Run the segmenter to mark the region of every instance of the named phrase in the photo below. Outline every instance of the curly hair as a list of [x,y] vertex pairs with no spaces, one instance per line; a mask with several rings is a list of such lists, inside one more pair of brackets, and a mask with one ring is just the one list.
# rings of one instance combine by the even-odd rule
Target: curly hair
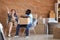
[[31,10],[29,9],[27,9],[25,14],[29,15],[31,12]]

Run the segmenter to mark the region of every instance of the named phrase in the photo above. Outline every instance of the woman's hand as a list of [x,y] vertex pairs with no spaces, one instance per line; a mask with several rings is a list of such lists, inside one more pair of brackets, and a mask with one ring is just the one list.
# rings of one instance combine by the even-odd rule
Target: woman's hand
[[15,21],[16,17],[12,16],[12,17],[11,21]]
[[6,6],[8,14],[10,13],[8,6],[7,8]]
[[13,19],[15,20],[15,17],[13,15],[12,18]]
[[7,12],[10,17],[11,15],[11,13],[8,7],[5,8],[7,8]]

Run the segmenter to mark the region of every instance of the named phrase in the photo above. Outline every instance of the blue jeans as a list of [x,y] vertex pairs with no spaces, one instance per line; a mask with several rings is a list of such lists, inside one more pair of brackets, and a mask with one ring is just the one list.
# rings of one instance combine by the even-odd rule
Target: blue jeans
[[[27,37],[29,34],[29,29],[32,25],[33,24],[29,24],[24,28],[26,28],[25,32]],[[16,37],[19,33],[19,29],[21,28],[20,24],[18,24],[16,30],[16,35],[15,33]]]

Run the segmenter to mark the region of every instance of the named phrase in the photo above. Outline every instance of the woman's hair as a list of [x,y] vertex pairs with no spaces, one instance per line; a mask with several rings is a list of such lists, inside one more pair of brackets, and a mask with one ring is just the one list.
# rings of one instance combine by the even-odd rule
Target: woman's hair
[[14,16],[16,15],[16,10],[15,9],[11,9],[11,13],[13,11],[15,11]]
[[31,12],[31,10],[29,9],[27,9],[25,14],[29,15]]

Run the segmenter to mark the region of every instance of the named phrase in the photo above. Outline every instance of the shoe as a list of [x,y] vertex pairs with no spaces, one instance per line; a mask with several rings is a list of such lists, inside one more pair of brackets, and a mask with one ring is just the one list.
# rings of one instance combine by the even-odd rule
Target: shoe
[[17,35],[15,35],[15,37],[20,37]]
[[11,37],[10,33],[8,36],[9,37]]
[[26,38],[29,38],[29,36],[26,36]]

